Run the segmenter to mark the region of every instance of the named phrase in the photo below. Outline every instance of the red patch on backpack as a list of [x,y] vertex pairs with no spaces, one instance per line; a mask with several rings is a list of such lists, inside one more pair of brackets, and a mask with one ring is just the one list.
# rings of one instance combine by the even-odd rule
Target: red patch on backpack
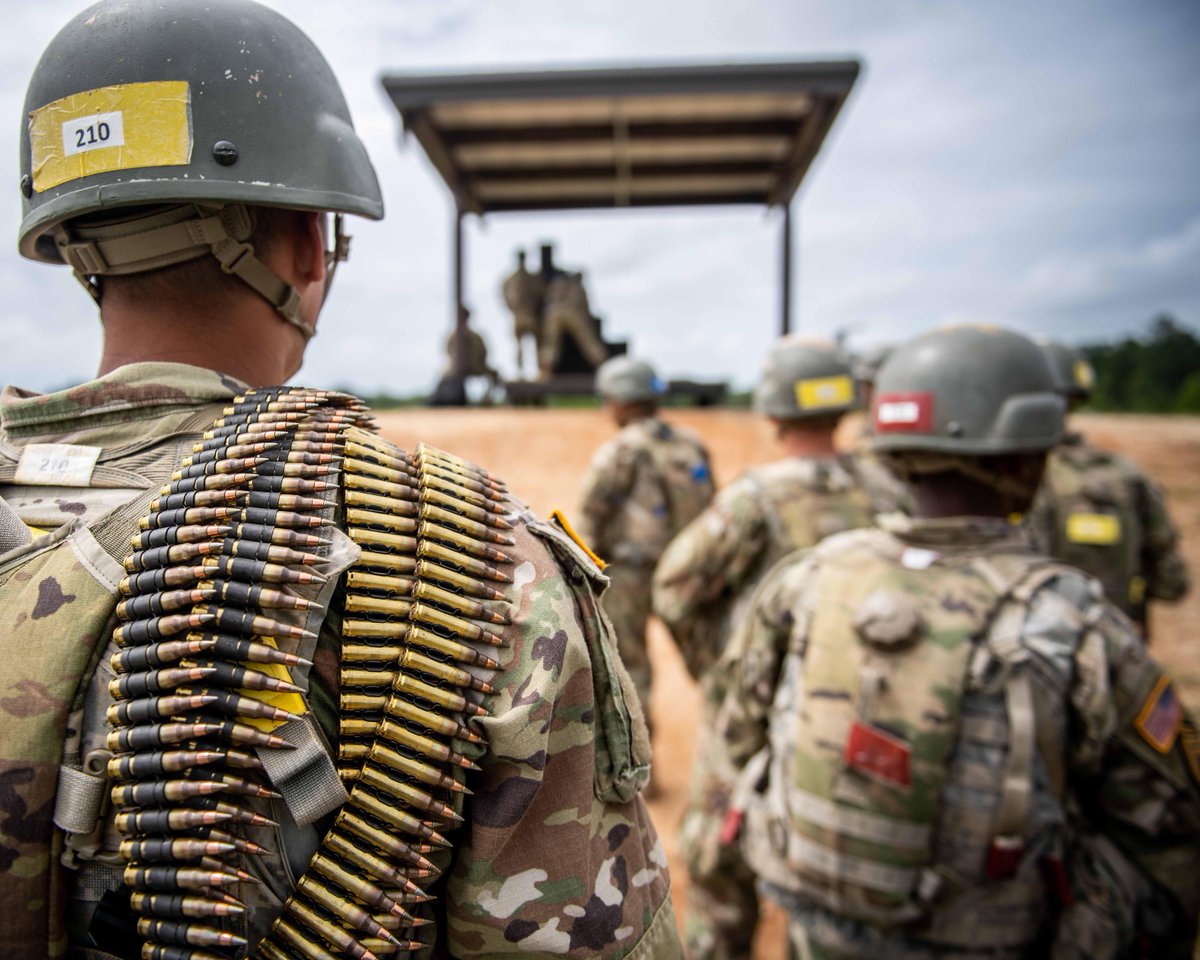
[[844,761],[851,767],[872,778],[907,788],[911,784],[910,769],[911,748],[907,743],[868,725],[854,721],[844,750]]
[[875,399],[873,413],[873,424],[875,433],[902,432],[912,432],[927,433],[933,429],[933,395],[929,392],[900,392],[880,395]]

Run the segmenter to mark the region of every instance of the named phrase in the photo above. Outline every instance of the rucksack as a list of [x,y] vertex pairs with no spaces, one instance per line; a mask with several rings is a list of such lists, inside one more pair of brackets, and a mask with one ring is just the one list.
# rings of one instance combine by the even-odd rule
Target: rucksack
[[648,455],[661,482],[668,513],[667,522],[668,540],[701,513],[711,503],[715,489],[707,452],[696,438],[662,424],[654,443],[648,445]]
[[[956,941],[973,925],[1001,946],[1029,943],[1041,918],[1041,892],[1036,880],[1018,869],[1027,835],[1036,729],[1034,698],[1020,630],[1030,596],[1065,568],[1029,553],[966,558],[947,563],[936,576],[920,564],[897,563],[879,531],[858,531],[819,546],[820,572],[807,582],[808,628],[784,658],[771,717],[770,748],[755,757],[743,775],[734,808],[746,810],[746,854],[763,880],[844,916],[884,928],[920,922],[948,884],[934,853],[939,831],[952,831],[957,845],[951,890],[974,881],[964,863],[986,868],[988,881],[969,906],[938,920],[938,931]],[[994,692],[965,709],[967,682],[989,663],[996,672]],[[957,752],[961,743],[1008,761],[980,764]],[[747,793],[765,773],[765,793]]]

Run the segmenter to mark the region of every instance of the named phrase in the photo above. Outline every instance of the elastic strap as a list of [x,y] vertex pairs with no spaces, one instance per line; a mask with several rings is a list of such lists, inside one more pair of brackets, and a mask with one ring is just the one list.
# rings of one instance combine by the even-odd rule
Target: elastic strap
[[259,749],[258,755],[271,782],[282,795],[295,822],[302,827],[345,805],[349,797],[312,716],[309,712],[302,720],[291,721],[271,731],[294,745],[292,750]]
[[[188,204],[155,211],[144,216],[107,223],[58,225],[55,234],[58,251],[97,302],[100,290],[91,277],[129,275],[186,262],[208,254],[218,260],[223,271],[236,276],[266,299],[283,318],[296,327],[308,340],[315,332],[301,318],[299,293],[256,257],[248,239],[254,230],[254,215],[246,204],[209,205]],[[343,251],[335,246],[335,263]]]

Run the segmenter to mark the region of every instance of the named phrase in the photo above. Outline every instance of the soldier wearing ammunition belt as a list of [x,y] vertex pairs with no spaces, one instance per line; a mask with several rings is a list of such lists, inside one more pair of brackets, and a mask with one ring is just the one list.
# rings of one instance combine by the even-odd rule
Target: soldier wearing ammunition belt
[[486,470],[428,446],[406,453],[373,432],[369,413],[349,394],[273,385],[296,373],[346,243],[340,215],[382,216],[378,183],[333,74],[310,40],[282,16],[248,0],[133,5],[107,0],[79,14],[49,45],[28,88],[21,157],[25,201],[19,248],[30,259],[68,263],[99,303],[105,339],[98,380],[46,396],[8,388],[0,406],[0,758],[6,816],[0,827],[0,946],[11,956],[195,960],[252,955],[270,960],[394,955],[679,957],[663,854],[638,793],[647,776],[648,735],[597,602],[606,579],[558,524],[539,521]]
[[654,609],[669,627],[704,695],[704,713],[697,738],[698,754],[680,837],[690,873],[685,930],[691,960],[749,957],[758,908],[753,876],[735,846],[720,843],[720,827],[733,783],[708,763],[708,746],[716,711],[725,691],[725,674],[713,668],[726,641],[742,618],[757,583],[774,562],[797,548],[812,546],[827,535],[870,523],[870,500],[834,450],[834,433],[842,416],[856,407],[854,383],[847,359],[831,345],[787,337],[772,348],[755,395],[755,409],[774,423],[786,458],[745,472],[671,542],[660,561],[654,577]]
[[873,410],[874,448],[912,483],[916,516],[884,515],[876,528],[842,534],[781,561],[767,576],[723,664],[732,677],[712,741],[717,761],[738,777],[725,820],[725,839],[738,838],[763,892],[788,910],[793,948],[800,957],[866,960],[885,956],[905,960],[1060,958],[1190,957],[1200,901],[1200,742],[1169,678],[1147,655],[1131,624],[1083,573],[1031,551],[1009,516],[1029,506],[1047,453],[1061,438],[1064,404],[1036,343],[1000,328],[963,328],[935,331],[897,349],[880,370]]
[[[1189,590],[1189,575],[1178,549],[1178,533],[1169,515],[1163,492],[1132,460],[1091,445],[1079,432],[1068,432],[1048,458],[1045,478],[1028,519],[1038,548],[1093,575],[1103,584],[1106,595],[1148,633],[1148,600],[1179,601]],[[1049,341],[1042,345],[1070,407],[1087,400],[1093,388],[1094,372],[1085,357],[1065,344]]]
[[644,711],[648,711],[652,671],[647,651],[646,628],[651,606],[650,584],[656,562],[671,538],[709,503],[714,491],[708,451],[696,433],[671,425],[657,413],[663,386],[649,363],[620,355],[605,362],[596,374],[596,390],[620,432],[596,451],[584,479],[580,507],[581,536],[606,562],[610,585],[603,602],[615,629],[622,659],[636,687]]

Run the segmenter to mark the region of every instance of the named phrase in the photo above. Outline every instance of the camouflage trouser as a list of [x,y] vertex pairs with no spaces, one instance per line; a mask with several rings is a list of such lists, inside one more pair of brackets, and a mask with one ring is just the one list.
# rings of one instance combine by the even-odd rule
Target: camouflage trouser
[[701,719],[697,729],[697,752],[690,789],[689,801],[681,823],[680,842],[689,875],[684,932],[689,960],[749,960],[759,910],[755,876],[746,863],[737,843],[721,845],[720,834],[732,787],[718,776],[706,756],[705,747],[713,735],[713,724],[720,692],[710,671],[701,683],[704,700]]
[[616,631],[619,654],[634,684],[645,715],[649,723],[649,701],[651,685],[651,670],[647,646],[646,629],[651,607],[651,589],[652,567],[614,563],[605,570],[610,578],[610,586],[604,594],[602,603]]
[[561,353],[563,335],[569,335],[574,339],[580,350],[594,368],[608,359],[608,351],[597,335],[591,318],[581,311],[557,307],[547,312],[542,338],[539,348],[539,364],[542,374],[547,376],[552,373]]

